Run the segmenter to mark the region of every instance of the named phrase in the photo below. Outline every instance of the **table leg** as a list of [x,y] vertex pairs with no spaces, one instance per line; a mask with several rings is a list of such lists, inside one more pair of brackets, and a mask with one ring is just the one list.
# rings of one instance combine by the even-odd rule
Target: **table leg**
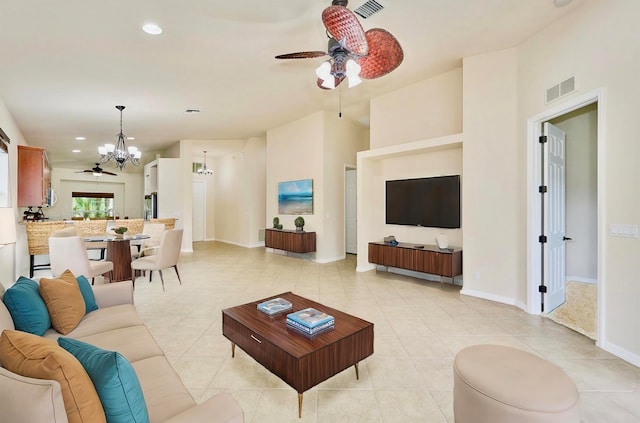
[[112,282],[118,282],[126,280],[132,280],[131,258],[130,247],[130,243],[128,239],[121,240],[115,240],[107,242],[107,261],[111,261],[114,265],[113,272],[113,278]]
[[232,358],[236,357],[235,356],[235,345],[236,347],[235,343],[232,342],[231,345],[231,350]]
[[298,404],[299,418],[301,418],[301,414],[303,398],[303,393],[298,393]]
[[359,366],[358,368],[359,363],[355,363],[354,368],[355,366],[356,376],[357,380],[359,380]]

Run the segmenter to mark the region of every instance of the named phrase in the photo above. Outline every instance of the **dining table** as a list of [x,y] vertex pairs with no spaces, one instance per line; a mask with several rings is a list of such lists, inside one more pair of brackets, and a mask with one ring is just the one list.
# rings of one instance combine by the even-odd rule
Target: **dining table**
[[122,237],[111,235],[82,237],[85,242],[106,242],[106,261],[113,262],[113,274],[111,282],[118,282],[132,280],[131,257],[131,247],[132,243],[136,244],[140,244],[142,240],[149,239],[151,235],[143,234],[137,234],[133,235],[123,235]]

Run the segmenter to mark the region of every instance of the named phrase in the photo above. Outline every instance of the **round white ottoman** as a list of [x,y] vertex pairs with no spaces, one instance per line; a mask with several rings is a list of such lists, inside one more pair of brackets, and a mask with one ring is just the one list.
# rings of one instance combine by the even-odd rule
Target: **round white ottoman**
[[461,350],[456,356],[454,362],[454,416],[457,423],[579,423],[579,395],[575,384],[562,369],[542,358],[524,351],[509,347],[496,345],[477,345]]

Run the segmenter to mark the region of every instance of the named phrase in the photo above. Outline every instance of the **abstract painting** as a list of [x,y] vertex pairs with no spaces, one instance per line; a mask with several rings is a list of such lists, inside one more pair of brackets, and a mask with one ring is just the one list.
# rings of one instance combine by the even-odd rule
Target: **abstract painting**
[[286,215],[308,215],[313,214],[313,179],[305,179],[303,180],[280,182],[278,184],[278,213]]

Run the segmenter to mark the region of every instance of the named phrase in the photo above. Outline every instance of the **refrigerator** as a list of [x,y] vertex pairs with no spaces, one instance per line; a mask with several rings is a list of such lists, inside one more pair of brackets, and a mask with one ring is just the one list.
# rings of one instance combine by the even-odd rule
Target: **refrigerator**
[[152,193],[149,195],[145,195],[144,208],[144,217],[146,221],[153,218],[157,218],[157,193]]

